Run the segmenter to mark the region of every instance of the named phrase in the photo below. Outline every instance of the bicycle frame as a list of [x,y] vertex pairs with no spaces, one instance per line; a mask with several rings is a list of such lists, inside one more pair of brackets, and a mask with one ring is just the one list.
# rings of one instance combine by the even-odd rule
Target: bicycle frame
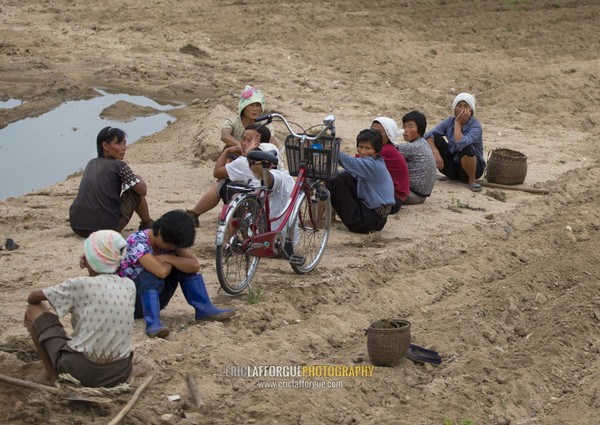
[[[264,211],[267,218],[267,231],[252,236],[242,243],[242,250],[253,256],[262,257],[273,257],[278,256],[285,242],[286,232],[290,217],[294,214],[299,206],[303,196],[306,196],[308,189],[308,183],[305,177],[305,169],[302,165],[286,207],[282,213],[275,217],[270,217],[269,200],[269,189],[264,186],[254,188],[262,202],[261,211]],[[248,192],[236,194],[232,199],[229,204],[224,205],[219,216],[219,223],[222,224],[226,221],[228,212],[236,206]],[[218,231],[216,239],[216,245],[223,243],[224,232]],[[276,230],[271,228],[272,223],[280,219],[282,219]],[[314,223],[315,219],[310,212],[310,218]],[[259,228],[258,222],[254,224],[255,229]]]
[[[268,207],[268,190],[264,190],[264,198],[263,207],[266,207],[267,227],[267,231],[253,237],[254,242],[249,253],[252,255],[262,257],[271,257],[279,255],[281,249],[283,249],[287,235],[289,219],[296,211],[299,206],[303,196],[306,196],[308,189],[306,185],[305,171],[302,167],[293,189],[286,207],[284,211],[279,215],[275,217],[270,217]],[[272,223],[281,219],[277,229],[271,229]],[[312,214],[310,219],[314,221]]]

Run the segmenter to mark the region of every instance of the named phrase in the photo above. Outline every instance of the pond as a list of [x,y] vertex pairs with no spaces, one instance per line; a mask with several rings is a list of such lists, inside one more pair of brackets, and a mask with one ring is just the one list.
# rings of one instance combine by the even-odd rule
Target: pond
[[[96,136],[103,127],[110,126],[123,129],[127,135],[127,143],[131,144],[143,137],[162,131],[171,122],[176,120],[166,112],[184,105],[162,105],[147,97],[122,94],[110,94],[97,89],[100,96],[87,100],[69,101],[49,112],[34,118],[28,118],[15,122],[0,130],[0,201],[12,196],[18,196],[64,180],[70,175],[83,169],[89,160],[97,156],[96,145]],[[120,101],[157,110],[155,114],[137,117],[126,123],[103,118],[101,114],[105,109]],[[22,101],[11,99],[7,102],[0,102],[0,108],[14,107],[20,105]]]
[[23,103],[21,100],[11,98],[6,101],[0,101],[0,109],[7,109],[16,107]]

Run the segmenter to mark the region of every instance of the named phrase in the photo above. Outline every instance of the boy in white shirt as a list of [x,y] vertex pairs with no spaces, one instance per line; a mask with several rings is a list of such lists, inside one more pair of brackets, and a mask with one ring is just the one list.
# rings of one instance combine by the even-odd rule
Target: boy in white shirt
[[[240,146],[231,146],[224,149],[215,164],[213,175],[220,180],[213,184],[192,209],[186,210],[187,215],[193,220],[195,227],[199,228],[199,216],[209,211],[218,205],[220,198],[226,204],[236,191],[228,190],[230,183],[246,184],[252,186],[257,186],[261,183],[253,174],[248,165],[247,154],[257,148],[267,152],[274,151],[279,160],[277,166],[278,170],[285,170],[284,164],[279,151],[277,147],[269,142],[271,135],[270,130],[265,126],[257,124],[251,124],[245,129]],[[229,162],[230,155],[241,155],[234,160]]]

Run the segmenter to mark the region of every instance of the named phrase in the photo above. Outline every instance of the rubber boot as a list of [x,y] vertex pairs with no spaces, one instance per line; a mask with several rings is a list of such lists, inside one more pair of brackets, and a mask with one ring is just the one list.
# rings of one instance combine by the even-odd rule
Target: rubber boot
[[160,312],[159,295],[157,289],[150,289],[140,295],[143,313],[146,324],[146,334],[150,337],[166,338],[169,334],[169,330],[160,322]]
[[195,319],[198,321],[222,321],[227,319],[235,314],[235,309],[220,309],[214,306],[210,300],[206,289],[202,275],[198,274],[180,285],[186,301],[195,308]]

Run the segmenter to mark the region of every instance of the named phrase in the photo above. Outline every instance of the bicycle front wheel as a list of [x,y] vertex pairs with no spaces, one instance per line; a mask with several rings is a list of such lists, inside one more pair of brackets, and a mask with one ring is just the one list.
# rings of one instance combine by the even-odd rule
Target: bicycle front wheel
[[317,183],[311,186],[299,199],[289,223],[287,239],[293,244],[293,258],[290,262],[291,266],[296,273],[303,274],[310,272],[317,266],[323,255],[329,237],[331,225],[331,208],[330,195],[326,188]]
[[216,250],[216,268],[218,279],[222,288],[229,294],[236,295],[242,292],[249,286],[258,266],[260,258],[250,255],[254,235],[266,231],[266,218],[259,201],[254,194],[239,195],[232,200],[224,220],[219,226],[217,231]]

